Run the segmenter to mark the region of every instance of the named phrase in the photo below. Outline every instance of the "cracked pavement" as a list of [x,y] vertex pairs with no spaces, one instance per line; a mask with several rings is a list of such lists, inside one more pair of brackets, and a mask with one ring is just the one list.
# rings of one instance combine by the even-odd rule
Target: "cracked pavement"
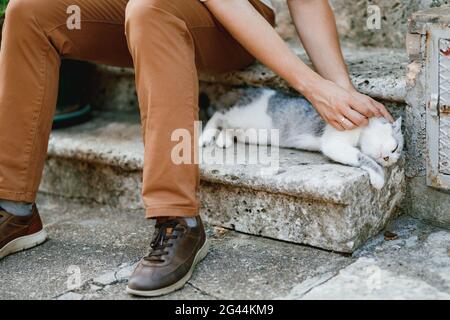
[[[212,243],[209,254],[197,267],[189,283],[183,289],[156,299],[450,299],[450,231],[430,226],[404,215],[388,228],[394,233],[385,237],[381,234],[370,241],[351,256],[334,253],[310,247],[242,234],[215,227],[208,227],[207,231]],[[126,282],[135,264],[147,251],[153,229],[151,221],[144,219],[142,210],[123,211],[95,204],[83,204],[65,199],[39,195],[38,204],[50,239],[39,247],[12,255],[0,261],[0,299],[136,299],[125,292]]]

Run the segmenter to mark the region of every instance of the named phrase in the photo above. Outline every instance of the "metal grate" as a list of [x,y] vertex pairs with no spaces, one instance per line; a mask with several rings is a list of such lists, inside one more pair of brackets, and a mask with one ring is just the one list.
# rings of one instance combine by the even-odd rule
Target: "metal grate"
[[440,39],[439,44],[439,116],[439,172],[446,174],[450,174],[450,96],[450,41],[447,39]]
[[444,112],[450,112],[450,40],[444,39],[440,39],[439,44],[439,102],[440,110]]

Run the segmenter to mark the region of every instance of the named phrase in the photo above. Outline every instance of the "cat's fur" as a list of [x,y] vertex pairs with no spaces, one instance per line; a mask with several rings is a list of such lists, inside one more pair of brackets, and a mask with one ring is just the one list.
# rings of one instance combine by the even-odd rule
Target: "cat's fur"
[[278,146],[313,151],[319,151],[334,161],[363,169],[369,173],[371,183],[375,188],[380,189],[384,186],[385,180],[383,167],[390,166],[398,161],[402,152],[404,141],[401,129],[401,117],[393,125],[383,118],[370,118],[368,126],[352,130],[340,131],[325,123],[313,107],[306,99],[299,97],[287,99],[281,94],[269,89],[253,89],[251,93],[251,99],[242,103],[238,103],[230,109],[223,112],[216,112],[208,122],[204,129],[199,142],[202,147],[215,142],[220,147],[230,147],[236,138],[238,142],[257,144],[275,144],[268,139],[251,138],[239,135],[239,130],[225,130],[229,129],[279,129],[279,139]]

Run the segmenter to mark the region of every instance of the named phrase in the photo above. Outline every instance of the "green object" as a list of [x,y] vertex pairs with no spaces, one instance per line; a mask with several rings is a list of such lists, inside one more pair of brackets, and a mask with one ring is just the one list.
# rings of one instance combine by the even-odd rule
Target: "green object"
[[92,73],[92,67],[89,63],[72,60],[62,60],[60,73],[58,99],[53,124],[53,129],[66,127],[82,123],[89,120],[91,117],[91,108],[88,102],[91,75]]
[[69,112],[58,113],[54,116],[53,120],[52,129],[56,129],[69,127],[83,123],[91,119],[91,109],[90,105],[81,106],[79,105],[76,109]]
[[4,14],[8,0],[0,0],[0,16],[2,16]]

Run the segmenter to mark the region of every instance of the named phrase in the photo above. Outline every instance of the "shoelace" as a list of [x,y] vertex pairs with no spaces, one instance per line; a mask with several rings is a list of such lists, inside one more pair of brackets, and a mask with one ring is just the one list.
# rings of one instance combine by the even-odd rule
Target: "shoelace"
[[[164,262],[163,256],[168,254],[165,248],[173,246],[173,243],[168,242],[172,239],[176,239],[180,236],[174,234],[174,231],[178,231],[184,233],[186,229],[182,226],[180,226],[178,220],[169,220],[161,223],[157,223],[155,227],[157,230],[153,240],[152,241],[150,246],[151,250],[150,252],[144,259],[148,261],[159,262]],[[171,233],[167,233],[168,229],[172,229]]]

